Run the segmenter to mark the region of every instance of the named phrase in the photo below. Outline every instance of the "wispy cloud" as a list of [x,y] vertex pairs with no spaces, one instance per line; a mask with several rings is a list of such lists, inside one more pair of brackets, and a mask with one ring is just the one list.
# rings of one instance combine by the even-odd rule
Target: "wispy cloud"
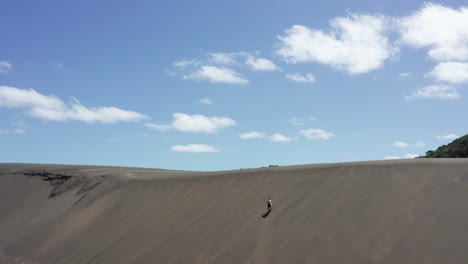
[[238,64],[237,57],[241,54],[239,53],[208,53],[209,59],[209,63],[215,64],[226,65],[234,65]]
[[293,117],[290,119],[290,123],[294,126],[303,126],[304,124],[304,120],[303,118]]
[[292,117],[291,119],[290,117],[289,123],[293,125],[294,126],[303,126],[305,125],[307,121],[311,121],[316,122],[318,121],[318,119],[314,117],[303,117],[305,118],[299,117]]
[[430,86],[423,87],[415,91],[411,94],[410,95],[405,97],[405,100],[412,101],[410,100],[421,99],[440,99],[444,100],[457,99],[461,97],[456,88],[451,86],[443,85],[428,85]]
[[12,70],[12,66],[10,62],[2,60],[0,60],[0,75],[1,73],[5,74],[8,73]]
[[25,135],[27,133],[26,130],[25,130],[21,128],[15,128],[17,129],[8,130],[4,129],[0,129],[0,135]]
[[215,83],[238,84],[244,85],[250,82],[246,79],[239,73],[229,68],[224,67],[212,66],[203,66],[196,71],[189,74],[183,76],[183,79],[203,80]]
[[424,147],[425,145],[426,144],[420,141],[417,142],[413,144],[410,144],[406,142],[402,141],[395,141],[393,144],[393,146],[398,147],[404,148],[405,147]]
[[278,143],[287,143],[293,140],[292,139],[292,138],[282,134],[278,133],[274,133],[270,135],[267,134],[263,132],[251,131],[253,132],[244,133],[240,133],[239,137],[245,140],[256,139],[262,139],[267,140],[271,142]]
[[17,127],[23,128],[27,128],[27,124],[22,120],[15,120],[11,122],[11,124]]
[[274,134],[273,134],[268,138],[271,142],[275,142],[286,143],[291,141],[292,139],[293,138],[284,135],[282,134],[276,133]]
[[415,143],[414,146],[419,147],[423,147],[427,145],[423,142],[419,141]]
[[402,79],[405,78],[411,77],[411,73],[405,72],[401,72],[403,73],[400,73],[398,77]]
[[395,156],[385,156],[384,159],[388,160],[397,159],[401,159],[401,157],[399,156],[393,155]]
[[274,62],[268,59],[260,57],[258,53],[254,54],[241,51],[236,52],[227,53],[219,52],[213,52],[205,53],[201,60],[183,60],[177,61],[172,64],[176,71],[170,73],[175,76],[181,74],[184,80],[189,80],[206,81],[215,83],[238,84],[248,84],[249,80],[244,77],[239,70],[244,66],[253,71],[275,71],[280,69]]
[[172,146],[170,150],[173,152],[180,152],[199,153],[216,153],[220,151],[215,147],[209,145],[201,144],[189,144],[187,145],[178,145]]
[[224,117],[209,117],[202,115],[190,115],[182,113],[174,113],[172,122],[169,124],[157,123],[148,123],[144,126],[161,131],[166,131],[172,129],[184,132],[199,133],[206,133],[210,134],[217,133],[221,129],[228,127],[237,125],[236,121],[230,118]]
[[244,139],[261,139],[266,137],[266,134],[262,132],[261,132],[252,131],[252,132],[242,133],[238,136],[241,138]]
[[320,129],[301,129],[299,132],[300,135],[308,139],[322,139],[327,140],[335,136],[332,132],[330,132]]
[[101,107],[91,108],[84,106],[74,99],[68,104],[64,102],[58,97],[51,95],[47,96],[39,93],[32,89],[21,89],[13,87],[4,86],[0,86],[0,108],[16,108],[25,109],[27,114],[33,117],[45,120],[58,121],[77,120],[91,123],[98,122],[110,124],[120,122],[135,122],[149,118],[145,115],[137,112],[124,110],[114,107]]
[[400,141],[395,141],[393,144],[393,146],[398,147],[408,147],[409,145],[408,143]]
[[177,61],[173,63],[172,64],[173,67],[182,68],[186,68],[186,67],[198,65],[200,62],[196,60],[184,60]]
[[455,134],[446,134],[448,135],[437,136],[438,139],[442,139],[446,140],[444,139],[453,140],[459,138],[459,136]]
[[210,98],[204,97],[206,98],[202,98],[197,101],[197,103],[207,105],[213,105],[214,103]]
[[[243,133],[238,136],[243,139],[263,139],[267,140],[271,142],[280,142],[285,143],[289,142],[293,140],[293,138],[279,133],[274,133],[270,135],[263,132],[251,131],[253,132]],[[299,135],[306,139],[310,139],[314,140],[319,139],[327,140],[334,136],[334,134],[330,132],[324,130],[318,129],[299,129]],[[296,137],[295,140],[299,140],[299,137]]]
[[420,156],[421,155],[415,154],[406,154],[402,156],[393,155],[395,156],[387,156],[383,158],[387,160],[394,159],[413,159]]
[[237,123],[233,119],[225,117],[209,117],[201,115],[189,115],[181,113],[174,113],[174,119],[172,125],[174,129],[186,132],[203,133],[217,133],[221,129],[232,126],[235,126]]
[[16,134],[22,135],[26,134],[26,131],[25,130],[20,128],[17,128],[13,130],[13,133]]
[[236,66],[240,65],[240,61],[244,60],[244,63],[250,70],[255,71],[275,71],[280,69],[272,61],[265,58],[258,57],[250,53],[239,51],[241,52],[223,53],[208,53],[208,63],[212,64],[232,66]]
[[55,66],[56,66],[58,70],[63,71],[67,71],[68,69],[68,68],[64,66],[65,65],[59,62],[55,62]]
[[309,73],[304,75],[298,74],[286,74],[285,77],[290,80],[295,82],[306,83],[314,83],[315,81],[315,79],[313,75]]
[[156,123],[146,123],[145,126],[149,128],[163,132],[167,131],[173,128],[171,125]]

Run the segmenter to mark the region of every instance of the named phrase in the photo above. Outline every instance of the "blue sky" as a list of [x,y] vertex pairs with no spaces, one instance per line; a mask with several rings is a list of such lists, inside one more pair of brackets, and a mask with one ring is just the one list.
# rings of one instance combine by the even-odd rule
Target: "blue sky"
[[38,1],[3,1],[0,5],[0,121],[0,162],[12,162],[109,165],[194,170],[222,170],[266,166],[272,164],[284,165],[407,158],[422,154],[467,133],[466,110],[468,91],[468,6],[461,1],[426,2],[417,1],[267,1],[125,1],[48,1],[46,5]]

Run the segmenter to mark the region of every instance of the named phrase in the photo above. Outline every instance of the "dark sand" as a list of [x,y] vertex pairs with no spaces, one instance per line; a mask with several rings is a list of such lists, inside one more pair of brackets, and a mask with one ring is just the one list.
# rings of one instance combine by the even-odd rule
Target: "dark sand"
[[[107,264],[134,263],[310,263],[328,264],[357,263],[432,264],[468,264],[468,159],[416,159],[406,160],[310,165],[217,172],[190,172],[149,169],[113,167],[22,164],[0,164],[0,263],[80,264],[89,263]],[[265,219],[261,217],[266,211],[266,200],[270,195],[273,201],[273,211]]]

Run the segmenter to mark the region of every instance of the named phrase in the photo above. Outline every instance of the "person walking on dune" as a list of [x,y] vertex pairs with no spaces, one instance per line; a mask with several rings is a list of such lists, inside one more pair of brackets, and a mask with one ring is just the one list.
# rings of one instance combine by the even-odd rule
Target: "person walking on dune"
[[267,204],[267,212],[262,215],[263,218],[266,219],[268,217],[272,210],[272,200],[269,198],[268,197]]

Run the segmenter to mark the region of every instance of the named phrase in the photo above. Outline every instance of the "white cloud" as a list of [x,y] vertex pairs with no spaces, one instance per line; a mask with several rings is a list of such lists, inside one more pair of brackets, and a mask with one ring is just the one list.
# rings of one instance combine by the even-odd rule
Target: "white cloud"
[[13,87],[5,86],[0,86],[0,107],[17,108],[47,108],[51,109],[60,110],[66,108],[65,104],[62,100],[57,97],[53,96],[46,96],[39,93],[32,89],[21,89]]
[[240,53],[209,53],[209,62],[214,64],[229,65],[233,65],[238,64],[237,59],[236,59],[239,54]]
[[22,135],[26,134],[26,131],[25,130],[20,128],[17,128],[12,131],[14,134],[18,134]]
[[55,65],[57,68],[58,69],[61,71],[66,71],[69,69],[63,65],[63,64],[59,62],[55,62]]
[[305,75],[295,74],[287,74],[284,76],[288,79],[292,81],[306,83],[311,83],[315,82],[315,79],[313,75],[309,73]]
[[383,159],[388,159],[386,160],[393,159],[413,159],[420,156],[421,155],[415,154],[406,154],[403,156],[387,156]]
[[216,83],[239,84],[247,84],[250,82],[243,78],[241,74],[229,68],[224,67],[210,66],[202,66],[200,69],[192,73],[183,76],[183,79],[203,80]]
[[[207,81],[215,83],[240,84],[247,84],[250,82],[236,69],[244,65],[254,71],[272,71],[281,70],[272,61],[265,58],[258,57],[259,53],[252,54],[247,52],[240,51],[229,53],[215,52],[205,53],[202,60],[183,60],[172,63],[172,67],[177,68],[175,73],[170,71],[167,73],[176,77],[180,72],[183,72],[182,77],[185,80],[190,80]],[[240,64],[242,60],[244,64]]]
[[404,98],[407,100],[422,99],[431,99],[431,98],[448,100],[449,99],[456,99],[461,97],[456,88],[452,87],[453,86],[441,85],[431,85],[424,87],[417,90],[410,95]]
[[209,64],[228,65],[239,65],[238,59],[245,58],[245,63],[251,70],[256,71],[275,71],[280,69],[271,61],[265,58],[258,58],[253,55],[249,53],[240,51],[241,52],[225,53],[208,53],[209,58],[208,59]]
[[398,147],[408,147],[409,145],[408,143],[400,141],[395,141],[393,144],[393,146]]
[[458,138],[460,136],[453,134],[446,134],[448,135],[438,136],[436,137],[439,139],[444,139],[453,140]]
[[337,17],[331,21],[332,31],[328,33],[319,30],[311,29],[301,25],[295,25],[286,31],[286,35],[278,37],[280,41],[278,53],[285,61],[290,63],[309,62],[318,62],[339,69],[343,69],[347,71],[351,74],[358,74],[368,72],[380,68],[387,59],[396,54],[398,50],[392,46],[387,38],[386,34],[389,29],[387,19],[381,16],[361,15],[351,15],[349,18]]
[[313,117],[309,117],[309,120],[314,121],[318,121],[318,118]]
[[17,129],[10,130],[0,129],[0,135],[7,135],[11,134],[20,135],[25,135],[26,133],[26,131],[25,130],[20,128],[15,128]]
[[196,60],[184,60],[186,59],[178,61],[177,61],[173,63],[172,64],[173,67],[182,68],[190,67],[191,66],[195,66],[199,64],[200,63]]
[[383,158],[387,160],[396,159],[401,159],[401,157],[399,156],[386,156]]
[[178,145],[172,146],[170,150],[174,152],[181,152],[200,153],[214,153],[219,152],[219,150],[213,146],[201,144],[191,144],[187,145]]
[[400,141],[395,141],[393,144],[393,146],[398,147],[421,147],[425,146],[425,143],[424,143],[420,141],[419,141],[414,144],[410,144],[406,142]]
[[286,136],[278,133],[276,133],[272,135],[269,138],[269,139],[271,142],[275,142],[286,143],[291,141],[293,139],[291,138]]
[[427,145],[423,142],[418,141],[419,142],[417,142],[413,145],[416,147],[423,147]]
[[276,133],[269,135],[265,133],[261,132],[251,131],[253,132],[243,133],[238,136],[243,139],[263,139],[267,140],[271,142],[286,143],[291,141],[293,139],[290,137],[286,136],[282,134]]
[[437,65],[429,74],[431,76],[435,78],[440,81],[456,84],[462,83],[468,81],[468,63],[454,62],[442,62]]
[[294,126],[300,126],[304,125],[304,120],[302,118],[294,117],[290,119],[290,123]]
[[[133,122],[142,120],[147,118],[147,116],[136,112],[119,109],[120,108],[110,107],[89,108],[80,104],[74,103],[68,110],[66,114],[64,115],[66,119],[70,119],[79,120],[90,123],[97,122],[107,123],[126,122]],[[56,114],[48,112],[47,111],[43,112],[44,109],[33,109],[33,115],[37,115],[39,117],[47,117],[50,113],[52,117]]]
[[203,133],[217,133],[221,129],[226,127],[233,126],[237,124],[234,120],[226,117],[208,117],[201,115],[189,115],[182,113],[173,113],[174,119],[172,125],[174,129],[186,132]]
[[136,122],[148,118],[146,115],[136,112],[124,110],[113,107],[107,107],[89,108],[82,105],[75,99],[69,104],[64,103],[61,99],[53,95],[47,96],[41,94],[32,89],[21,89],[13,87],[4,86],[0,86],[0,107],[13,108],[19,108],[26,109],[28,114],[39,119],[57,121],[78,120],[90,123],[97,122],[107,123],[126,122]]
[[399,78],[406,78],[411,76],[411,73],[403,72],[399,74]]
[[144,125],[148,127],[156,130],[165,131],[172,129],[184,132],[201,133],[217,133],[221,129],[228,127],[238,125],[235,121],[229,118],[225,117],[209,117],[202,115],[190,115],[182,113],[174,113],[173,115],[174,119],[172,120],[171,124],[160,124],[148,123]]
[[171,125],[163,124],[150,123],[146,123],[145,126],[152,129],[158,130],[162,132],[167,131],[171,129],[172,129],[172,127]]
[[11,124],[17,127],[24,128],[28,127],[27,126],[25,122],[21,120],[14,120],[16,121],[12,121]]
[[0,73],[9,73],[11,71],[12,67],[11,63],[10,63],[7,61],[0,60]]
[[238,136],[243,139],[261,139],[266,137],[266,134],[262,132],[261,132],[251,131],[253,132],[243,133]]
[[300,135],[306,138],[311,139],[322,139],[327,140],[334,136],[334,134],[330,132],[320,129],[301,129],[299,132]]
[[421,48],[425,47],[429,48],[429,56],[433,59],[438,61],[461,60],[468,60],[468,9],[464,7],[457,10],[437,4],[429,3],[422,8],[411,15],[398,20],[398,24],[402,41],[411,46],[417,48]]
[[198,104],[211,105],[215,103],[209,98],[205,98],[207,97],[200,99],[196,102],[200,103]]
[[267,59],[263,58],[256,58],[252,56],[248,56],[248,57],[245,62],[247,66],[249,66],[250,69],[254,71],[275,71],[280,69],[271,61]]

